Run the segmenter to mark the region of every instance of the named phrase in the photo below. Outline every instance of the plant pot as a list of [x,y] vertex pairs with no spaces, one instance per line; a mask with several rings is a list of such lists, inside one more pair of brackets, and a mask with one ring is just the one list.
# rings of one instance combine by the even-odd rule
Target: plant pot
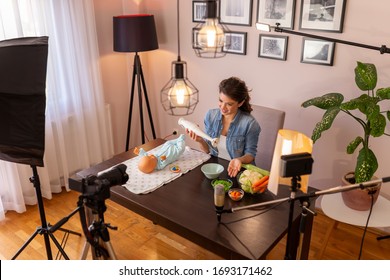
[[[371,194],[368,193],[371,191],[375,191],[373,196],[374,200],[374,204],[377,201],[381,187],[381,183],[379,183],[375,186],[362,189],[355,189],[348,191],[342,192],[342,198],[345,205],[350,208],[356,210],[361,211],[365,211],[370,209],[372,201]],[[348,172],[342,179],[344,185],[355,184],[354,172]],[[372,179],[376,179],[375,177]]]

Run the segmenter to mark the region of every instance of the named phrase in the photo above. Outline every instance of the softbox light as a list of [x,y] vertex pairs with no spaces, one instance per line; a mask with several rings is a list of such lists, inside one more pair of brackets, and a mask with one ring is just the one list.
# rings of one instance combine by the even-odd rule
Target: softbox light
[[45,116],[46,98],[45,94],[48,48],[48,37],[44,36],[42,37],[35,37],[19,38],[0,41],[0,159],[7,161],[36,166],[44,166],[43,159],[45,144]]

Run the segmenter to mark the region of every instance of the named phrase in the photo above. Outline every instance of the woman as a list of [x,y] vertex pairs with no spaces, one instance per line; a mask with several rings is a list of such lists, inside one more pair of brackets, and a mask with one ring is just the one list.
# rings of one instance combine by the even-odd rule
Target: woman
[[252,110],[250,103],[249,91],[244,81],[236,77],[231,77],[220,82],[219,87],[219,109],[210,109],[207,113],[204,120],[205,128],[205,132],[212,138],[219,138],[218,146],[214,148],[209,141],[197,135],[191,131],[186,131],[191,138],[200,144],[200,148],[205,152],[225,159],[230,160],[227,171],[230,177],[235,177],[240,170],[243,163],[253,163],[257,152],[257,145],[260,132],[260,127],[257,121],[250,113]]

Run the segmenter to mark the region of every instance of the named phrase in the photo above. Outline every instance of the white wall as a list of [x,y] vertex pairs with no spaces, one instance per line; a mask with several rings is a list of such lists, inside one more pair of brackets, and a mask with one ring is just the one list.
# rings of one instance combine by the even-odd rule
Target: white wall
[[[230,54],[223,58],[215,59],[197,58],[191,46],[191,30],[197,24],[192,22],[192,0],[180,0],[180,24],[181,56],[188,66],[188,77],[200,91],[200,101],[194,113],[187,118],[202,125],[204,115],[209,108],[218,106],[218,81],[233,75],[244,79],[252,90],[252,100],[254,104],[277,108],[286,111],[285,128],[296,130],[309,135],[322,113],[314,108],[303,109],[300,105],[305,100],[315,96],[334,91],[344,93],[348,99],[360,93],[354,82],[353,70],[357,61],[375,63],[379,71],[379,87],[390,86],[390,54],[382,55],[375,51],[340,44],[336,44],[334,62],[334,66],[323,66],[300,63],[302,37],[289,35],[287,62],[257,57],[259,34],[255,27],[258,0],[253,0],[252,27],[228,25],[231,30],[248,32],[247,51],[246,56]],[[113,121],[116,153],[124,151],[128,107],[129,91],[128,85],[131,73],[133,54],[121,54],[112,52],[112,16],[127,13],[147,13],[154,14],[156,22],[160,49],[140,54],[141,58],[158,137],[164,137],[177,127],[177,117],[170,116],[163,109],[160,103],[160,90],[170,78],[171,62],[177,58],[176,12],[176,0],[140,0],[136,1],[104,0],[95,0],[96,16],[106,101],[112,105],[114,114]],[[361,130],[347,117],[343,116],[335,122],[334,127],[323,136],[314,146],[313,157],[315,161],[310,181],[313,187],[324,189],[339,185],[342,174],[353,169],[354,157],[345,153],[346,146]],[[390,2],[385,0],[370,1],[347,1],[343,33],[313,32],[315,34],[377,46],[390,43],[389,16]],[[377,173],[378,177],[389,176],[390,153],[386,145],[390,142],[390,138],[385,137],[373,140],[371,144],[377,154],[380,165]],[[139,125],[133,125],[131,136],[131,146],[140,145]],[[299,14],[301,1],[297,0],[295,15],[295,30],[299,30]],[[381,191],[390,195],[390,187],[385,185]],[[151,133],[147,130],[147,135],[151,138]]]

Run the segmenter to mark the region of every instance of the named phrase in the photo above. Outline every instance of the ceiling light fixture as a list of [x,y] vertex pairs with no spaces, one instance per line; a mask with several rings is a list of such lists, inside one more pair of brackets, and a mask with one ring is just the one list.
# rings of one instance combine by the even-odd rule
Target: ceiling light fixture
[[161,91],[161,102],[165,111],[166,111],[171,115],[175,115],[180,116],[192,114],[199,100],[198,89],[191,83],[187,77],[187,66],[186,62],[181,60],[180,51],[180,46],[179,13],[179,0],[177,0],[177,27],[178,49],[178,54],[177,61],[172,61],[171,72],[171,78]]
[[194,29],[195,34],[193,42],[193,48],[195,52],[198,57],[209,58],[217,58],[224,57],[226,53],[223,48],[227,48],[230,46],[230,42],[226,41],[226,37],[225,35],[229,30],[226,26],[222,25],[219,21],[218,12],[218,0],[210,0],[206,2],[206,6],[205,17],[204,22],[199,23]]

